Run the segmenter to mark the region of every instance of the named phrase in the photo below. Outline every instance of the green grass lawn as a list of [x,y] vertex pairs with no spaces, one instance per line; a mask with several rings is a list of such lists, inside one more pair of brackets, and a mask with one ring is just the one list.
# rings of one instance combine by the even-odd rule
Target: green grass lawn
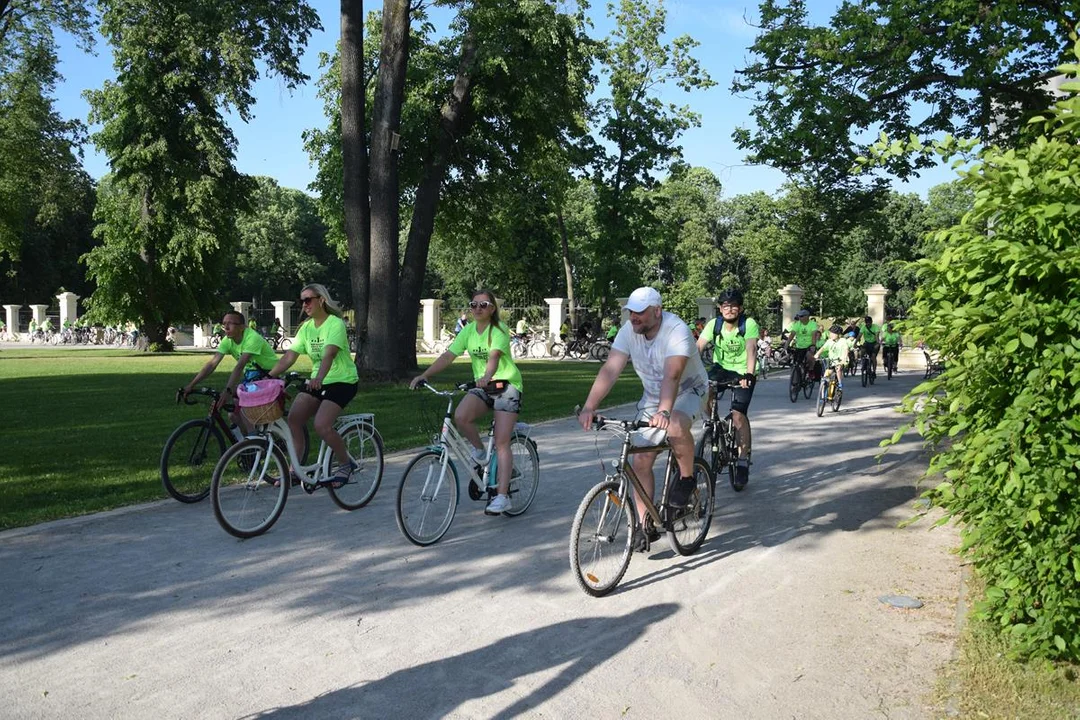
[[[0,423],[0,530],[166,497],[157,473],[161,449],[172,430],[184,420],[206,415],[207,405],[176,406],[175,391],[188,382],[210,355],[203,353],[146,354],[115,350],[11,350],[0,351],[0,389],[6,408]],[[404,383],[364,385],[346,411],[375,413],[376,423],[390,452],[424,444],[423,415],[438,423],[444,408],[432,393],[409,393]],[[525,385],[522,421],[533,422],[570,415],[574,405],[583,402],[599,367],[597,363],[522,361],[520,365]],[[642,389],[633,371],[628,369],[605,403],[611,405],[638,399]],[[435,379],[439,387],[470,379],[468,361],[461,359]],[[206,384],[220,389],[233,365],[228,357]],[[311,371],[306,357],[293,368],[302,372]]]

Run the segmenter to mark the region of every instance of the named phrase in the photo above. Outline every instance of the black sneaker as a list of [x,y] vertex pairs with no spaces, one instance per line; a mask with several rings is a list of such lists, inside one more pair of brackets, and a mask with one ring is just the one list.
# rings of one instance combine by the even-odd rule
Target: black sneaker
[[744,489],[748,482],[749,476],[749,469],[748,465],[741,464],[737,464],[735,468],[735,475],[733,483],[733,488],[737,491]]
[[695,481],[693,477],[684,477],[677,480],[669,493],[668,500],[668,505],[674,508],[681,508],[686,506],[696,486]]
[[634,552],[646,552],[649,548],[650,544],[660,538],[660,532],[654,528],[644,529],[640,527],[634,530],[633,547]]

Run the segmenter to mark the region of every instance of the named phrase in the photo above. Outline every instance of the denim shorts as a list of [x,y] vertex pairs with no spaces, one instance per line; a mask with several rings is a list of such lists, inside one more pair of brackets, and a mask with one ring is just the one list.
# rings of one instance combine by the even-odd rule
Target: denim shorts
[[476,396],[483,401],[488,408],[497,411],[519,414],[521,409],[522,397],[521,390],[508,383],[505,390],[500,393],[492,395],[480,388],[469,389],[468,394]]

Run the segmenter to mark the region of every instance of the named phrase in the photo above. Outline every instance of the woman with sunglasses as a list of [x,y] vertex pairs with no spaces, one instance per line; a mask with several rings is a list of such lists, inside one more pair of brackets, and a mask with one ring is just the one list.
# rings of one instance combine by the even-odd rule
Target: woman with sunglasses
[[322,482],[337,487],[346,483],[357,466],[353,462],[341,437],[334,428],[334,423],[346,405],[357,393],[358,375],[349,350],[346,326],[340,309],[323,285],[313,283],[305,286],[300,293],[302,308],[308,319],[301,324],[290,347],[269,373],[271,377],[277,377],[286,372],[302,353],[310,357],[314,371],[305,388],[294,400],[290,408],[288,422],[299,458],[305,453],[303,428],[309,419],[314,416],[314,429],[333,451],[338,463],[332,477]]
[[509,490],[513,461],[511,446],[512,432],[520,411],[523,386],[520,373],[511,356],[509,329],[500,320],[494,294],[488,290],[482,289],[473,293],[469,306],[474,318],[457,336],[446,352],[441,355],[421,374],[410,382],[411,389],[443,370],[465,351],[470,355],[476,387],[468,391],[455,410],[455,424],[472,445],[474,458],[481,465],[488,462],[475,421],[490,409],[495,413],[494,435],[497,460],[497,495],[486,505],[485,514],[498,515],[511,508]]

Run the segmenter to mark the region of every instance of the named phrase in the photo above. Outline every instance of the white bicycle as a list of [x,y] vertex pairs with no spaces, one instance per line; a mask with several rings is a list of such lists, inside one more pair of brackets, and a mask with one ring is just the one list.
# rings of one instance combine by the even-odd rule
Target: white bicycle
[[[334,427],[341,436],[356,468],[344,484],[331,483],[332,450],[322,441],[315,461],[308,465],[301,464],[286,420],[271,412],[260,418],[248,416],[257,425],[257,432],[228,449],[217,463],[212,477],[211,494],[215,517],[226,532],[239,538],[250,538],[266,532],[280,516],[284,508],[291,485],[296,484],[310,495],[322,486],[327,489],[333,502],[345,510],[357,510],[371,501],[380,485],[384,469],[383,440],[375,426],[372,412],[339,416]],[[290,463],[296,477],[290,480]]]
[[[486,448],[487,463],[483,466],[477,464],[472,455],[473,446],[458,432],[452,421],[454,397],[474,387],[474,383],[461,384],[454,391],[440,391],[425,382],[422,386],[447,399],[447,407],[437,443],[415,456],[406,468],[397,492],[396,517],[399,528],[406,538],[416,545],[425,546],[437,542],[448,530],[454,518],[459,500],[459,466],[469,479],[468,494],[473,501],[486,501],[494,495],[497,471],[493,432],[489,432]],[[515,426],[511,439],[513,467],[509,491],[512,508],[504,513],[513,517],[524,513],[535,499],[539,480],[539,461],[536,443],[529,436],[532,427],[519,421]]]

